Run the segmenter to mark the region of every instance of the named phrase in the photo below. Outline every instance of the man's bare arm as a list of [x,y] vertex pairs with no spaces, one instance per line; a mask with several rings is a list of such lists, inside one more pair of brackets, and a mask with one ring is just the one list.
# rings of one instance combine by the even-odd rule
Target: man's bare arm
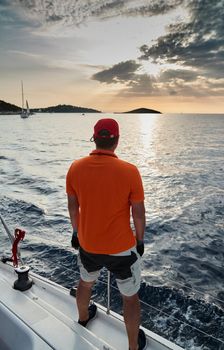
[[145,208],[143,200],[142,202],[133,202],[131,203],[132,209],[132,215],[134,223],[135,228],[136,236],[137,241],[142,241],[144,240],[145,224]]
[[73,230],[75,229],[77,232],[78,227],[79,215],[79,205],[77,197],[74,195],[67,195],[68,203],[68,209]]

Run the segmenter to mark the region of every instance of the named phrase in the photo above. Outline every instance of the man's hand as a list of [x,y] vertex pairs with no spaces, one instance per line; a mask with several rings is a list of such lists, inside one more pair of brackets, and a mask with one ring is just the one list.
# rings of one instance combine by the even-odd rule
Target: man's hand
[[144,253],[144,241],[142,240],[137,240],[137,241],[136,249],[138,253],[142,258],[142,256]]
[[73,230],[72,238],[71,240],[71,244],[74,249],[78,250],[80,246],[78,238],[78,237],[77,233],[78,234],[76,230]]

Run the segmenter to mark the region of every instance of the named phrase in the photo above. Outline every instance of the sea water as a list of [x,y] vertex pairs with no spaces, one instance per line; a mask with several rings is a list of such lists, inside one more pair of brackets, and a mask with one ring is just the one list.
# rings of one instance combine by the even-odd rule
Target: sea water
[[[110,114],[37,114],[25,120],[17,116],[0,116],[0,212],[12,230],[18,226],[24,228],[27,232],[24,242],[21,244],[22,256],[32,270],[69,288],[77,283],[79,276],[76,259],[76,254],[70,246],[71,228],[68,216],[65,189],[65,176],[72,161],[89,154],[95,145],[90,142],[94,125],[99,118],[111,117],[117,120],[120,126],[120,142],[115,154],[122,159],[137,165],[142,176],[145,193],[146,216],[145,253],[142,259],[142,271],[143,281],[140,292],[143,314],[142,324],[148,328],[188,349],[219,350],[224,349],[224,115],[183,114],[179,115],[151,114],[144,115]],[[93,299],[105,304],[106,290],[106,271],[103,271],[93,291]],[[112,309],[121,313],[121,302],[114,280],[112,286]],[[6,252],[10,250],[7,239],[1,227],[0,245]],[[199,328],[203,333],[198,332],[195,328]]]

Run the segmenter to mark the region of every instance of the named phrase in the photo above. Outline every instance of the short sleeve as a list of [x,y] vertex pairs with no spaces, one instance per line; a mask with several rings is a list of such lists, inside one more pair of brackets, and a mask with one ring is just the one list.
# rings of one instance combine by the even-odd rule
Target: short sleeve
[[73,171],[73,165],[71,165],[67,173],[66,180],[66,193],[69,195],[76,195],[76,194],[73,184],[74,180]]
[[144,201],[144,191],[141,176],[137,168],[135,166],[134,168],[131,177],[131,191],[130,196],[129,198],[131,202],[139,202]]

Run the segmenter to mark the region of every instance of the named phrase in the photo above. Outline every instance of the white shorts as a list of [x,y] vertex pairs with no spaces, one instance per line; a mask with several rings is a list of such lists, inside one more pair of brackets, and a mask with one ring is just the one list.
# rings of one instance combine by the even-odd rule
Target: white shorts
[[141,278],[141,271],[140,256],[136,251],[135,247],[131,249],[129,254],[121,255],[123,254],[114,255],[94,254],[86,252],[81,248],[80,248],[78,256],[78,264],[80,271],[81,279],[86,282],[93,282],[99,277],[101,269],[105,267],[115,275],[116,280],[118,288],[121,294],[125,296],[132,296],[138,292],[140,288]]

